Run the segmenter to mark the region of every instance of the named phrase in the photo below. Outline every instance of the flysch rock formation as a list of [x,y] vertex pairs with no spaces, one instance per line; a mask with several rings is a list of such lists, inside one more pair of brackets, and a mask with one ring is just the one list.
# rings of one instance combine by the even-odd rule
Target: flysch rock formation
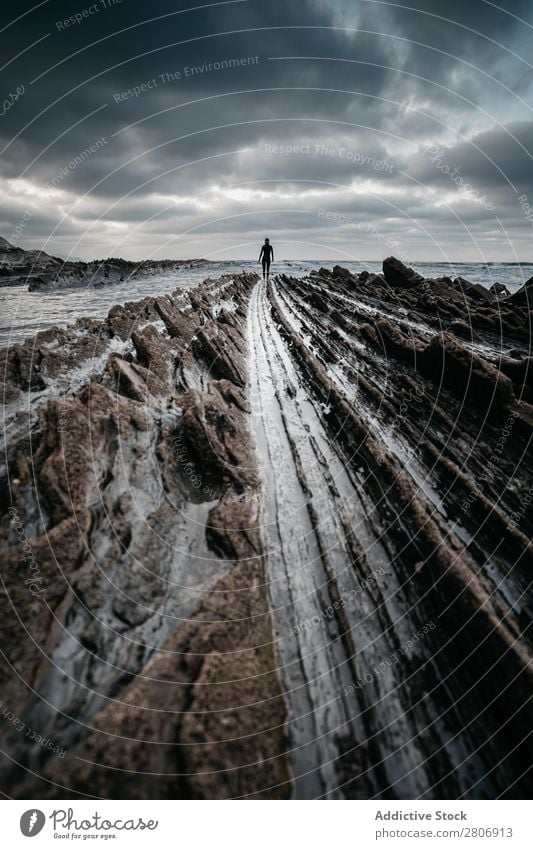
[[0,286],[26,285],[30,291],[54,292],[79,288],[97,288],[122,282],[135,278],[164,273],[172,273],[179,270],[209,266],[209,261],[203,259],[181,260],[147,260],[143,262],[134,262],[118,258],[112,258],[87,262],[83,261],[63,260],[39,250],[25,250],[12,244],[5,239],[0,238]]
[[[11,795],[182,796],[204,797],[289,792],[282,743],[285,712],[275,662],[259,532],[258,481],[249,429],[249,409],[246,394],[246,305],[257,277],[244,275],[205,283],[190,294],[148,299],[112,309],[107,320],[44,333],[4,354],[3,368],[10,397],[20,406],[7,446],[7,465],[2,476],[2,558],[3,706],[59,749],[59,754],[21,733],[14,723],[2,722],[4,752],[2,785]],[[90,378],[58,397],[47,394],[70,363],[90,373]],[[36,401],[24,409],[31,391]]]
[[280,276],[266,283],[246,274],[206,281],[194,290],[113,307],[105,321],[82,321],[64,330],[53,329],[1,354],[6,393],[5,465],[2,475],[2,749],[2,790],[19,798],[524,798],[530,789],[532,704],[531,584],[533,514],[531,437],[533,424],[529,284],[514,296],[483,290],[463,279],[424,280],[391,256],[380,275],[321,269],[302,279]]
[[34,274],[34,269],[38,269],[36,273],[51,274],[57,273],[63,264],[61,259],[49,255],[42,251],[32,250],[26,250],[14,245],[0,236],[0,287],[10,285],[27,285]]

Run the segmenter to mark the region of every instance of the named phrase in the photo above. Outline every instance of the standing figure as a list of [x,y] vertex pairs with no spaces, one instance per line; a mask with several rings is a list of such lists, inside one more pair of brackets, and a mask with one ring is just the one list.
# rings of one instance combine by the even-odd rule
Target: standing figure
[[268,282],[269,277],[270,267],[271,261],[274,261],[274,254],[273,249],[268,238],[265,238],[265,241],[261,248],[259,259],[259,262],[262,262],[263,272],[263,279],[266,279]]

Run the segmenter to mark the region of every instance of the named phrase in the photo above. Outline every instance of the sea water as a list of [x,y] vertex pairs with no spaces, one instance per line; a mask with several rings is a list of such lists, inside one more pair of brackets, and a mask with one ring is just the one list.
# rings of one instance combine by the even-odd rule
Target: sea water
[[[23,286],[8,286],[0,289],[0,348],[16,343],[54,325],[63,327],[82,317],[103,319],[113,305],[171,292],[178,288],[191,288],[206,278],[241,272],[262,271],[257,261],[226,261],[199,268],[183,268],[171,273],[128,279],[121,283],[96,289],[81,289],[63,290],[53,293],[29,292]],[[472,282],[480,283],[488,288],[495,282],[504,283],[512,293],[533,275],[533,263],[447,263],[430,262],[415,264],[416,271],[428,278],[441,276],[462,277]],[[331,268],[336,263],[331,260],[277,260],[272,267],[272,275],[283,273],[300,278],[321,267]],[[365,269],[378,273],[382,268],[382,261],[367,261],[349,262],[340,260],[339,264],[356,273]]]

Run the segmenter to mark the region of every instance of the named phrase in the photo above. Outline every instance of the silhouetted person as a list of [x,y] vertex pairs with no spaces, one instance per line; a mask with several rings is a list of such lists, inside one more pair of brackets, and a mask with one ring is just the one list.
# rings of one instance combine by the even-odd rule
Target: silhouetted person
[[265,238],[265,241],[261,248],[260,256],[258,261],[262,262],[263,272],[263,279],[269,279],[270,263],[274,260],[274,256],[273,247],[271,246],[268,238]]

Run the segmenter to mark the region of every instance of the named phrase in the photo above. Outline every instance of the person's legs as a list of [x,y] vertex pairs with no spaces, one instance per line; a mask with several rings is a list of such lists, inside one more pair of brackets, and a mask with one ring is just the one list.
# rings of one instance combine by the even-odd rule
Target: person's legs
[[265,259],[264,258],[262,262],[263,272],[263,279],[265,279],[267,274],[267,264],[269,265],[268,261]]
[[266,260],[266,276],[267,282],[269,278],[270,264],[270,259]]

